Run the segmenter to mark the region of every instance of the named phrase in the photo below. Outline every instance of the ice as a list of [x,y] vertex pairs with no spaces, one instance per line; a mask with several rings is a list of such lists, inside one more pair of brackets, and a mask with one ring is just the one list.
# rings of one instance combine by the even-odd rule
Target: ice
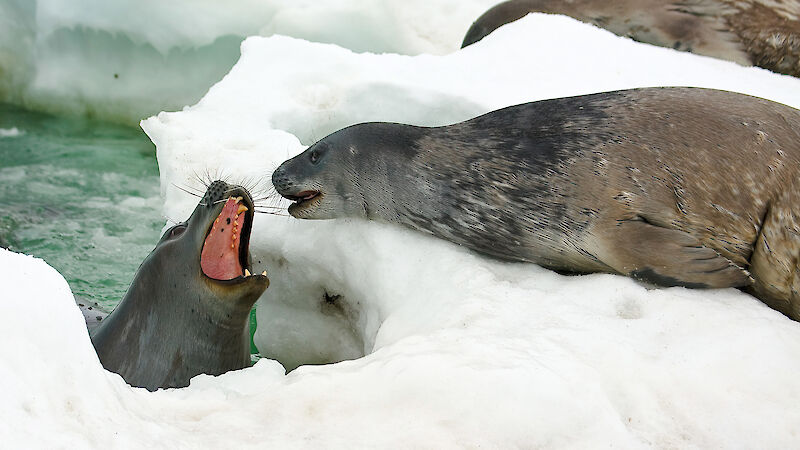
[[[0,282],[4,286],[0,314],[0,383],[11,391],[0,407],[0,434],[14,447],[162,447],[179,443],[184,447],[378,448],[598,448],[681,447],[790,448],[800,432],[800,382],[800,326],[737,290],[654,289],[623,277],[601,274],[566,277],[533,265],[498,263],[454,245],[392,226],[360,221],[299,221],[286,216],[258,215],[251,240],[256,272],[267,269],[272,284],[259,302],[256,342],[265,358],[251,368],[217,377],[198,376],[188,388],[151,393],[127,387],[120,378],[100,369],[64,280],[40,260],[0,250]],[[337,46],[280,36],[248,38],[237,65],[195,105],[178,113],[161,113],[141,123],[157,147],[166,217],[185,218],[198,200],[178,188],[203,189],[197,179],[217,175],[255,187],[255,196],[266,193],[270,170],[325,134],[358,121],[380,120],[439,126],[507,105],[545,98],[638,86],[691,85],[736,90],[800,107],[800,80],[716,60],[635,43],[564,17],[533,15],[501,29],[467,49],[442,56],[357,53]],[[25,303],[30,297],[49,305],[37,327],[27,327]]]
[[227,73],[239,57],[239,45],[245,36],[276,33],[341,45],[363,51],[415,54],[449,52],[458,48],[463,34],[473,20],[492,4],[491,0],[439,0],[431,6],[427,0],[396,2],[389,0],[307,0],[288,2],[280,0],[239,0],[227,2],[208,0],[145,1],[59,0],[0,0],[0,101],[6,101],[49,112],[82,114],[130,124],[163,110],[177,110],[197,102],[204,93]]
[[10,128],[0,128],[0,138],[15,137],[17,137],[25,133],[24,132],[24,131],[17,128],[17,127],[14,127]]

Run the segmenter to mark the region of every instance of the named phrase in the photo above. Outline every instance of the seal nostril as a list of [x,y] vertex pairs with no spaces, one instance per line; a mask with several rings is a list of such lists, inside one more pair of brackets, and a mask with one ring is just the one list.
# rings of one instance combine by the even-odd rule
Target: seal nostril
[[285,191],[293,186],[293,183],[282,168],[279,168],[273,173],[272,178],[272,183],[276,189],[280,192]]
[[273,172],[272,177],[272,181],[274,185],[277,185],[280,181],[281,180],[286,178],[284,171],[282,167],[279,167]]

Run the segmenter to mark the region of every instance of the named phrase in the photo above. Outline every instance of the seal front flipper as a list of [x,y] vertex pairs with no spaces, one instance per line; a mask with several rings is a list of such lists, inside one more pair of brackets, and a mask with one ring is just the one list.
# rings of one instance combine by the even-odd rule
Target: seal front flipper
[[616,225],[603,231],[598,237],[605,247],[603,262],[623,274],[662,286],[681,286],[695,288],[712,288],[739,287],[749,285],[752,281],[748,272],[710,248],[703,246],[701,242],[687,232],[655,225],[638,216],[634,219],[616,221]]
[[750,262],[750,268],[756,281],[747,290],[762,300],[768,305],[795,320],[800,320],[800,214],[795,213],[795,207],[800,203],[800,179],[794,178],[790,183],[769,206],[759,234],[754,245],[754,249]]

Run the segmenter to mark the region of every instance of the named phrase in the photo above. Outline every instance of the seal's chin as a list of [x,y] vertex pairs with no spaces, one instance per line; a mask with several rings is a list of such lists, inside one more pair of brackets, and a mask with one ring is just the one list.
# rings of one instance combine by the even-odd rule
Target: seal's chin
[[288,211],[293,217],[303,217],[319,205],[324,196],[320,191],[310,190],[306,190],[294,195],[283,195],[286,198],[295,202],[289,206]]
[[[203,244],[200,260],[202,272],[209,278],[219,282],[240,282],[255,275],[250,274],[249,257],[249,237],[252,226],[253,208],[244,197],[228,197],[220,213],[211,225]],[[266,277],[266,272],[257,277]]]

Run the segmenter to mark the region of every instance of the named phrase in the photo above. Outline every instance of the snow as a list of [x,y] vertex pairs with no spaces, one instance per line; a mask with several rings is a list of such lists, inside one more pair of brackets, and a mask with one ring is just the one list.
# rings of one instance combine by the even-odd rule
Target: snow
[[[0,250],[0,281],[4,288],[0,313],[0,382],[9,389],[0,409],[0,435],[18,447],[165,447],[171,447],[390,448],[511,448],[681,447],[787,448],[795,446],[800,428],[800,326],[737,290],[654,289],[627,278],[602,274],[566,277],[533,265],[500,263],[473,254],[454,245],[392,226],[360,221],[301,221],[282,216],[258,215],[251,244],[257,273],[266,268],[272,284],[259,302],[256,343],[264,357],[254,367],[216,377],[198,376],[188,388],[151,393],[126,386],[119,377],[101,370],[64,279],[40,260]],[[261,182],[255,196],[266,193],[270,170],[314,141],[339,128],[356,122],[378,120],[439,126],[500,107],[538,99],[640,86],[693,85],[745,92],[800,107],[800,80],[712,59],[639,44],[563,17],[533,15],[501,29],[466,50],[440,56],[357,53],[337,46],[281,36],[247,38],[238,64],[195,105],[178,113],[160,113],[141,124],[157,147],[166,217],[185,218],[198,200],[177,188],[201,189],[197,177],[220,174],[233,181]],[[24,302],[31,297],[46,308],[36,327],[29,326]]]

